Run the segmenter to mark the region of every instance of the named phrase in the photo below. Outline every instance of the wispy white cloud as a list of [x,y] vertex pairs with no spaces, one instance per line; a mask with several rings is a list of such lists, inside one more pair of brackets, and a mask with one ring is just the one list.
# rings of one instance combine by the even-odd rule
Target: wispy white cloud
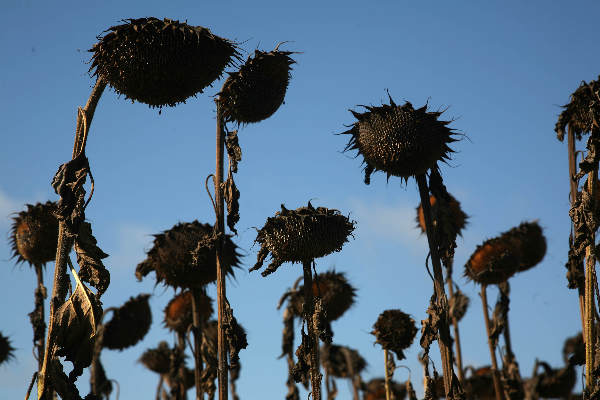
[[115,247],[106,263],[118,270],[125,270],[129,271],[136,266],[139,262],[145,258],[145,252],[151,245],[153,238],[150,234],[153,232],[152,228],[132,223],[123,223],[117,227]]

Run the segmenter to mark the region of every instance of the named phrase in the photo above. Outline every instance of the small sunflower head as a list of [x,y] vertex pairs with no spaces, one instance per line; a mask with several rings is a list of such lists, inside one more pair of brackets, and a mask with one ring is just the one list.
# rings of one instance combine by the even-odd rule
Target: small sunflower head
[[[193,323],[193,295],[192,291],[188,290],[179,294],[172,299],[165,308],[164,315],[165,313],[164,322],[168,329],[180,333],[185,333]],[[205,322],[210,318],[213,312],[212,299],[203,292],[205,291],[201,291],[199,308],[202,321]]]
[[4,364],[14,358],[14,352],[15,348],[13,347],[9,338],[0,333],[0,365]]
[[[313,281],[313,296],[321,298],[326,320],[330,322],[339,319],[354,303],[356,295],[356,290],[347,280],[344,273],[339,273],[335,271],[329,271],[315,275]],[[302,316],[302,310],[304,302],[303,285],[298,290],[293,292],[290,301],[295,315]]]
[[[441,229],[451,237],[455,238],[461,235],[462,231],[466,225],[468,217],[462,210],[459,202],[450,194],[450,202],[443,202],[437,201],[436,197],[431,194],[430,199],[431,210],[433,218],[441,225]],[[424,213],[421,203],[417,208],[417,222],[423,233],[426,233],[426,227]]]
[[518,272],[523,272],[533,267],[542,261],[546,253],[547,247],[546,240],[541,227],[536,220],[532,222],[523,222],[517,227],[511,229],[503,234],[502,237],[513,246],[515,252],[520,261],[518,268]]
[[169,373],[173,365],[181,365],[184,361],[185,355],[176,348],[171,349],[166,341],[161,341],[157,347],[146,350],[142,355],[139,360],[146,368],[161,375]]
[[17,262],[23,262],[27,261],[30,265],[42,265],[55,259],[58,239],[58,230],[59,223],[54,213],[56,210],[56,203],[49,201],[45,203],[38,203],[34,205],[26,204],[27,210],[19,213],[13,218],[13,222],[10,237],[13,253],[13,257],[17,257]]
[[345,346],[330,344],[332,345],[321,346],[321,357],[324,369],[328,371],[329,375],[341,378],[352,378],[352,377],[360,374],[366,367],[367,363],[363,357],[358,352],[358,351]]
[[430,169],[435,168],[438,161],[444,161],[449,159],[449,154],[454,151],[447,145],[457,140],[452,137],[456,133],[447,126],[451,121],[443,121],[438,119],[443,112],[433,112],[427,111],[427,105],[416,109],[408,102],[401,106],[396,105],[390,96],[390,104],[383,104],[379,107],[365,106],[366,111],[362,113],[350,110],[357,120],[350,129],[342,133],[351,135],[345,150],[357,150],[357,155],[363,155],[365,166],[365,183],[370,184],[370,175],[375,171],[380,170],[386,172],[387,176],[397,176],[406,181],[410,177],[426,173]]
[[587,83],[583,81],[578,88],[571,94],[569,103],[563,106],[563,110],[559,116],[555,128],[556,135],[561,142],[564,138],[565,130],[568,124],[573,130],[573,132],[579,140],[583,134],[591,132],[595,118],[597,121],[600,117],[600,75],[597,80]]
[[[155,236],[154,245],[147,253],[147,258],[136,267],[136,277],[140,280],[150,272],[155,270],[157,281],[173,287],[192,288],[200,288],[216,280],[216,253],[214,247],[202,247],[196,258],[193,253],[198,249],[198,243],[213,237],[213,226],[196,221],[189,223],[180,223],[168,230]],[[231,235],[226,235],[224,240],[223,257],[224,269],[227,275],[233,276],[233,267],[239,266],[239,254],[236,246],[231,239]]]
[[219,101],[223,111],[225,120],[241,124],[254,123],[266,119],[276,112],[283,102],[289,82],[291,66],[295,61],[289,56],[295,53],[275,49],[269,53],[256,50],[253,58],[249,57],[245,64],[240,67],[239,71],[231,73],[219,95]]
[[123,24],[110,27],[89,52],[93,53],[90,71],[94,70],[94,75],[106,80],[115,91],[129,99],[150,105],[152,107],[173,106],[202,91],[222,75],[223,70],[239,57],[235,44],[213,34],[206,28],[199,26],[192,26],[175,20],[151,18],[125,19]]
[[496,284],[504,282],[514,274],[519,267],[520,260],[513,247],[510,242],[501,237],[497,237],[488,240],[478,246],[465,265],[465,270],[464,275],[475,282],[482,284]]
[[398,309],[390,309],[381,313],[373,326],[372,334],[376,337],[376,343],[380,344],[383,349],[395,352],[399,360],[405,359],[403,351],[409,347],[412,343],[417,331],[414,320],[407,314]]
[[112,318],[104,326],[103,343],[103,347],[114,350],[121,350],[133,346],[143,339],[149,330],[152,322],[152,314],[148,300],[150,296],[149,294],[141,294],[136,297],[132,297],[120,307],[114,310]]
[[320,207],[314,208],[309,201],[308,207],[302,207],[295,210],[288,210],[282,204],[281,211],[276,213],[274,217],[269,217],[264,227],[259,230],[255,241],[261,245],[256,264],[251,270],[256,270],[260,268],[270,252],[272,256],[272,261],[266,270],[262,272],[263,277],[270,274],[285,262],[299,263],[304,262],[309,262],[315,259],[340,250],[354,229],[354,222],[337,210]]

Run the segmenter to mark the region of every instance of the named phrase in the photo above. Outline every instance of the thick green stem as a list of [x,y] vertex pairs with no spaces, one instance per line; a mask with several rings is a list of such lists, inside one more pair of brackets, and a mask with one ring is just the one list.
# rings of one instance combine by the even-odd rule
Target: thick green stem
[[495,351],[495,347],[493,341],[491,337],[491,331],[490,320],[488,311],[487,292],[487,285],[483,284],[481,286],[481,297],[483,308],[484,320],[487,334],[492,366],[492,372],[495,391],[496,396],[496,400],[502,400],[502,393],[503,393],[499,378],[497,361]]
[[[52,295],[50,303],[50,315],[43,364],[38,377],[38,400],[52,400],[52,396],[49,383],[47,379],[48,369],[55,356],[54,336],[53,332],[56,328],[55,312],[64,303],[67,293],[69,280],[66,269],[67,261],[74,240],[69,236],[65,222],[61,220],[59,223],[59,232],[56,256]],[[98,102],[106,86],[106,81],[99,78],[96,83],[84,108],[78,112],[77,124],[72,159],[76,157],[85,150],[85,146],[89,130],[95,111]]]
[[225,231],[224,224],[224,203],[222,186],[223,178],[224,146],[225,138],[223,114],[218,98],[216,102],[217,112],[216,141],[216,160],[215,187],[216,219],[216,234],[218,238],[216,245],[217,283],[218,327],[218,380],[219,400],[228,400],[228,369],[227,346],[224,323],[226,303],[226,292],[225,277],[226,275],[222,259],[223,240]]
[[[447,310],[448,304],[444,287],[444,282],[438,249],[435,237],[434,229],[432,221],[429,191],[425,174],[422,174],[415,177],[418,184],[426,227],[426,231],[430,252],[434,275],[434,289],[438,304]],[[449,345],[450,337],[449,328],[447,323],[441,323],[438,334],[438,341],[442,362],[443,373],[445,392],[447,397],[452,398],[452,389],[454,376],[455,376],[452,363],[453,358],[451,346]]]
[[314,306],[313,289],[311,265],[311,261],[303,262],[304,284],[304,316],[308,330],[310,358],[310,368],[312,392],[312,400],[321,400],[321,382],[322,376],[320,372],[319,349],[319,338],[317,333],[314,318]]

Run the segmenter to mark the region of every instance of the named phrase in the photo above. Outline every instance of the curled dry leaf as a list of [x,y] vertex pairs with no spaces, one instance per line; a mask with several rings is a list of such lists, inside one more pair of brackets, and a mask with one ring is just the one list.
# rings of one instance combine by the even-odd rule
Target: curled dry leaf
[[102,315],[102,304],[96,295],[82,283],[76,272],[72,270],[77,284],[70,298],[60,307],[56,311],[57,327],[55,333],[56,343],[60,349],[55,353],[59,356],[65,356],[67,360],[72,362],[74,367],[68,378],[73,381],[83,373],[83,369],[91,364],[96,334],[97,323]]
[[85,184],[87,175],[91,172],[88,160],[82,151],[78,156],[66,163],[62,164],[59,168],[52,181],[52,186],[57,194],[61,197],[58,202],[56,214],[57,218],[65,222],[67,227],[72,234],[76,234],[79,229],[79,225],[85,220],[85,190],[82,186]]
[[239,211],[239,204],[240,192],[237,187],[234,180],[232,172],[230,168],[226,182],[223,185],[224,198],[226,202],[227,206],[227,225],[231,231],[237,234],[235,227],[240,218]]
[[77,257],[77,262],[80,267],[79,274],[79,278],[83,281],[87,282],[98,290],[98,296],[102,295],[108,287],[110,282],[110,274],[104,265],[101,260],[109,256],[105,253],[97,246],[97,241],[92,233],[91,223],[86,222],[82,222],[78,234],[75,240],[75,249]]

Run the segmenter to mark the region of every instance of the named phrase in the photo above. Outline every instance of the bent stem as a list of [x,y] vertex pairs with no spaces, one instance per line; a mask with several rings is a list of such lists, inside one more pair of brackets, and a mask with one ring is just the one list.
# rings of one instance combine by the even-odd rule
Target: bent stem
[[215,232],[217,236],[217,241],[215,246],[216,254],[217,278],[218,329],[218,380],[219,400],[228,400],[228,370],[227,349],[224,324],[226,304],[226,296],[225,273],[222,258],[223,240],[225,231],[224,224],[224,202],[222,186],[223,178],[224,145],[225,139],[223,114],[219,99],[216,99],[216,117],[217,121],[216,130],[216,171],[214,179],[215,187],[216,219]]
[[[439,254],[434,232],[434,228],[432,222],[429,189],[427,183],[425,174],[420,174],[415,177],[418,184],[426,227],[426,232],[434,274],[434,289],[436,297],[436,302],[441,305],[442,309],[448,310],[448,303],[445,292],[444,283]],[[453,381],[455,376],[452,363],[453,358],[450,344],[450,335],[447,323],[443,323],[439,324],[438,341],[442,362],[444,385],[447,398],[453,398],[452,391]]]
[[304,316],[308,330],[310,358],[310,368],[312,392],[312,396],[313,400],[321,400],[321,374],[319,370],[319,338],[315,328],[315,321],[313,320],[314,312],[313,284],[312,280],[311,261],[303,261],[304,285]]
[[[41,400],[51,400],[52,396],[49,387],[47,377],[49,365],[55,357],[54,335],[54,331],[58,322],[55,318],[56,311],[64,302],[69,284],[69,278],[66,271],[67,259],[73,244],[73,240],[64,221],[60,219],[59,224],[59,232],[55,262],[55,267],[52,297],[50,303],[50,315],[44,354],[44,360],[38,378],[38,398]],[[107,82],[100,77],[96,82],[84,109],[79,108],[76,126],[76,132],[72,157],[73,160],[84,151],[90,126],[94,115],[97,104],[106,86]]]
[[496,400],[502,400],[502,391],[499,378],[498,371],[497,361],[495,351],[495,347],[492,340],[491,335],[491,329],[488,309],[487,294],[487,285],[482,283],[481,288],[481,298],[483,307],[484,319],[487,334],[492,366],[492,373],[496,397]]

